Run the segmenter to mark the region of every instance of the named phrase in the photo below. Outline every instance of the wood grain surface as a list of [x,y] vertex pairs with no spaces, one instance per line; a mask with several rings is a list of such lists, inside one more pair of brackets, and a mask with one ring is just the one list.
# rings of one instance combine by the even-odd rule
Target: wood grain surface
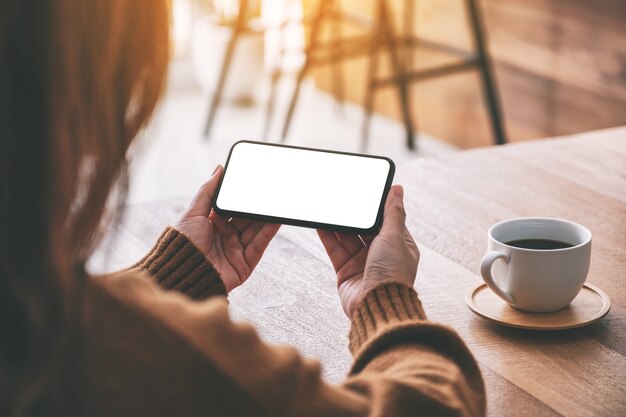
[[[398,166],[396,182],[404,184],[408,227],[418,242],[422,253],[416,286],[430,319],[453,326],[466,341],[480,363],[487,384],[489,416],[626,416],[626,127],[563,138],[470,151],[439,159],[420,159]],[[551,332],[541,332],[503,327],[476,316],[464,304],[465,291],[480,282],[479,263],[486,248],[487,228],[495,222],[521,216],[561,217],[583,224],[593,232],[592,264],[588,281],[608,294],[612,303],[611,310],[602,320],[583,328]],[[334,274],[314,231],[283,226],[248,282],[230,294],[231,311],[235,318],[252,322],[266,342],[295,345],[304,355],[319,359],[323,365],[325,378],[334,383],[341,381],[349,367],[351,358],[347,348],[348,321],[343,314],[336,294]],[[113,270],[131,264],[146,252],[166,225],[173,223],[185,207],[189,198],[140,204],[128,207],[124,220],[91,261],[95,271]]]
[[483,283],[480,283],[470,289],[466,294],[465,301],[469,308],[479,316],[495,322],[513,327],[534,330],[543,330],[547,331],[569,329],[585,326],[599,320],[607,314],[610,308],[610,299],[601,289],[589,284],[585,284],[580,292],[570,304],[559,311],[547,313],[531,313],[519,310],[510,306]]

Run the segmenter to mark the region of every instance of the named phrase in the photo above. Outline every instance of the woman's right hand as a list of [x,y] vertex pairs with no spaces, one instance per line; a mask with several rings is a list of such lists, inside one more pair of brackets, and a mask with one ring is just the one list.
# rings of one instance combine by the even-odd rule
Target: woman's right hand
[[217,214],[212,207],[220,179],[223,174],[223,167],[218,165],[209,181],[201,188],[185,213],[174,228],[184,234],[206,257],[218,273],[223,282],[227,293],[244,283],[248,278],[258,263],[269,244],[280,228],[279,224],[265,223],[242,219],[230,219]]
[[328,254],[332,264],[337,274],[338,284],[338,290],[342,306],[347,316],[351,317],[357,306],[369,291],[380,284],[397,282],[412,287],[415,280],[420,254],[416,244],[405,225],[405,212],[403,202],[403,190],[401,186],[396,185],[391,188],[385,204],[383,224],[378,234],[374,236],[364,236],[363,241],[356,235],[347,234],[318,230],[318,234]]

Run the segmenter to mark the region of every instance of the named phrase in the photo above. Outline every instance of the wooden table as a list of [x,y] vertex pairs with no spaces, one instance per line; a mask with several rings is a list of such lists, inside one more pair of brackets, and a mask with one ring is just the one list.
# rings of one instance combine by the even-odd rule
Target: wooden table
[[[626,416],[626,127],[576,136],[465,152],[440,159],[419,159],[398,167],[397,182],[405,186],[409,228],[419,243],[422,255],[416,286],[428,315],[433,320],[449,324],[461,334],[479,360],[487,384],[489,416],[548,416],[561,414],[571,416]],[[486,248],[486,231],[490,225],[501,220],[521,216],[545,216],[566,218],[587,226],[593,233],[592,265],[588,281],[604,290],[612,300],[612,309],[605,318],[585,328],[547,333],[500,327],[472,314],[464,304],[464,294],[469,287],[480,281],[479,262]],[[332,382],[340,382],[351,364],[347,344],[348,321],[341,311],[335,288],[335,278],[326,255],[312,230],[284,227],[270,246],[262,262],[247,283],[230,294],[232,312],[236,319],[253,321],[265,341],[295,345],[306,355],[317,358],[323,363],[325,376]],[[113,269],[133,263],[146,252],[164,227],[179,216],[189,199],[138,204],[130,207],[113,243],[106,245],[94,262],[95,269]]]

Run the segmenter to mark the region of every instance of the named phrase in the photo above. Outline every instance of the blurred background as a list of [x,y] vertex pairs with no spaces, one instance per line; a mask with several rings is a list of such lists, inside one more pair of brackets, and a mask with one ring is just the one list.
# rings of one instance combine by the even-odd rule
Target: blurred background
[[443,155],[471,148],[564,135],[626,124],[626,0],[613,0],[269,0],[172,0],[174,49],[166,93],[154,119],[139,146],[143,148],[132,164],[130,202],[191,196],[208,177],[217,163],[224,163],[229,149],[236,140],[249,139],[386,155],[399,162],[407,159]]

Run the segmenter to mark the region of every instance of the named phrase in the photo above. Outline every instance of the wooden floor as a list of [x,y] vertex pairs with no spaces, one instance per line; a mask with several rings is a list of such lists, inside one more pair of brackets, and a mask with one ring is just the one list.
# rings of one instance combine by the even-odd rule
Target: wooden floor
[[[431,319],[451,326],[459,332],[478,359],[486,381],[489,416],[625,416],[626,409],[626,127],[569,138],[506,146],[400,163],[395,182],[405,185],[408,227],[418,242],[422,255],[415,286]],[[486,247],[486,230],[494,222],[521,216],[540,216],[565,218],[586,225],[593,233],[592,264],[588,280],[611,296],[612,310],[601,321],[584,328],[546,333],[507,328],[492,324],[472,314],[464,303],[465,291],[480,281],[479,264]],[[322,361],[325,377],[336,384],[342,380],[350,364],[347,342],[348,321],[342,313],[336,293],[334,273],[313,230],[283,227],[248,282],[230,294],[230,308],[235,318],[252,322],[267,342],[294,345],[304,354]],[[189,198],[181,198],[130,205],[124,223],[93,260],[93,270],[113,270],[128,265],[143,256],[165,226],[172,223],[186,206]]]

